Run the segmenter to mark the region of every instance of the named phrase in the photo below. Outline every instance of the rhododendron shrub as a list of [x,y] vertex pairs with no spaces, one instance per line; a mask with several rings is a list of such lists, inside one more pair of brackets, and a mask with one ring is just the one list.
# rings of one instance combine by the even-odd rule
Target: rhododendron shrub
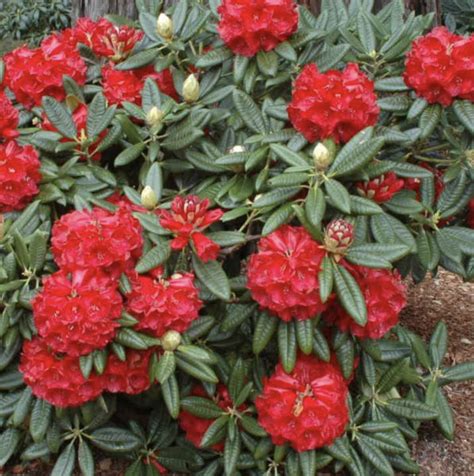
[[473,364],[446,365],[447,323],[439,322],[427,344],[402,320],[408,288],[443,268],[471,281],[474,276],[474,133],[472,91],[473,39],[441,28],[430,31],[431,16],[403,16],[403,1],[396,0],[376,14],[367,2],[326,2],[319,16],[290,0],[248,0],[213,2],[186,1],[166,8],[156,1],[138,1],[139,21],[82,18],[73,27],[45,38],[37,49],[21,46],[3,57],[0,78],[0,466],[38,459],[54,462],[54,474],[69,475],[77,468],[86,476],[94,474],[95,449],[126,460],[127,474],[315,475],[316,471],[370,474],[418,473],[419,468],[410,456],[408,442],[416,437],[420,421],[432,420],[446,438],[453,439],[455,421],[442,387],[474,376]]

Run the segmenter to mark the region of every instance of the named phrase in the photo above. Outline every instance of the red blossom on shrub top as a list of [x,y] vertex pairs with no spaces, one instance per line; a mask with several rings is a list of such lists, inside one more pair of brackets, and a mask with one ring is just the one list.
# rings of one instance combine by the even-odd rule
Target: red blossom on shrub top
[[23,209],[39,192],[38,184],[41,179],[39,155],[33,147],[28,145],[24,146],[20,146],[14,141],[10,141],[5,144],[0,144],[0,213]]
[[297,4],[292,0],[223,0],[218,9],[220,20],[218,27],[219,35],[229,48],[237,54],[250,57],[255,55],[260,51],[270,51],[286,40],[297,30],[298,22]]
[[146,79],[151,78],[156,81],[160,91],[176,100],[180,100],[176,91],[170,69],[166,69],[159,73],[154,70],[153,66],[147,66],[139,69],[123,71],[115,69],[112,64],[107,64],[102,69],[102,82],[105,96],[109,103],[121,105],[125,101],[133,103],[137,105],[141,105],[141,93]]
[[259,303],[262,308],[267,309],[285,321],[290,321],[293,317],[299,320],[310,319],[323,311],[327,306],[321,302],[320,297],[318,275],[325,252],[320,244],[316,242],[304,228],[285,225],[279,228],[274,232],[261,239],[258,245],[258,252],[250,257],[247,275],[248,279],[247,286],[254,300]]
[[378,203],[382,203],[390,200],[394,195],[405,187],[405,180],[398,178],[394,172],[389,172],[369,181],[363,182],[358,182],[356,185],[357,192],[363,197],[371,199]]
[[166,280],[162,275],[162,268],[158,268],[149,275],[138,275],[132,272],[129,277],[133,290],[127,294],[127,310],[139,320],[136,329],[151,332],[154,336],[159,337],[169,330],[180,332],[186,331],[192,322],[198,318],[199,311],[203,305],[197,289],[194,284],[194,277],[193,273],[175,274]]
[[[213,419],[207,419],[196,416],[186,411],[181,411],[178,418],[179,427],[185,432],[186,439],[194,444],[198,448],[200,448],[202,439],[207,430],[215,420]],[[233,408],[233,404],[226,386],[222,384],[217,384],[216,393],[213,397],[213,402],[226,412],[228,408]],[[200,397],[209,398],[209,396],[201,385],[195,385],[192,390],[191,395]],[[216,451],[224,451],[224,442],[218,442],[210,448]],[[244,411],[247,405],[242,405],[237,409],[240,411]]]
[[377,97],[374,91],[374,83],[359,68],[357,64],[349,63],[343,71],[331,70],[321,74],[315,64],[306,65],[295,81],[292,94],[292,99],[288,107],[289,118],[294,128],[304,135],[309,142],[313,142],[329,138],[338,143],[344,143],[348,141],[357,133],[367,127],[376,124],[380,110],[377,104]]
[[19,368],[23,375],[25,383],[29,386],[36,397],[43,399],[57,407],[69,407],[78,406],[95,399],[102,393],[103,389],[102,381],[100,377],[93,373],[86,380],[81,371],[78,358],[65,355],[60,356],[53,353],[43,339],[35,338],[30,341],[24,341]]
[[31,49],[25,46],[20,47],[4,56],[5,70],[5,85],[14,93],[17,100],[27,108],[40,105],[42,100],[46,96],[51,96],[62,102],[66,95],[63,85],[63,78],[66,74],[76,81],[80,86],[86,82],[86,65],[76,49],[60,33],[45,38],[39,48]]
[[343,263],[357,282],[365,299],[368,320],[365,326],[358,325],[354,320],[344,309],[339,302],[335,301],[332,305],[324,314],[325,321],[334,324],[343,332],[349,331],[352,335],[362,339],[368,338],[373,339],[381,338],[398,323],[401,310],[405,307],[407,301],[406,296],[406,288],[397,272],[384,269],[375,269]]
[[127,349],[126,354],[126,358],[123,362],[113,353],[109,354],[106,367],[101,377],[102,382],[105,390],[112,393],[125,393],[131,395],[135,395],[146,391],[151,385],[151,381],[149,375],[149,365],[150,359],[155,350],[152,348],[145,350],[139,350]]
[[[87,140],[87,121],[88,109],[85,104],[79,104],[73,112],[72,115],[73,121],[76,127],[77,133],[77,138],[81,141]],[[96,141],[88,147],[88,153],[91,154],[91,159],[98,161],[101,157],[101,153],[93,153],[102,139],[107,135],[107,131],[102,131]],[[56,128],[49,120],[45,113],[43,116],[43,121],[41,125],[41,128],[48,131],[58,132]],[[76,142],[72,139],[62,137],[61,142],[65,143],[70,142]],[[79,144],[76,148],[77,152],[81,152],[81,146]],[[81,160],[87,160],[87,156],[81,155]]]
[[71,30],[71,34],[75,42],[85,44],[99,57],[105,57],[115,62],[120,62],[127,58],[130,54],[138,41],[142,39],[145,34],[141,31],[126,25],[116,25],[104,18],[100,18],[98,22],[86,17],[84,18],[79,18],[75,26]]
[[417,94],[425,99],[430,103],[438,103],[448,107],[456,97],[474,100],[474,34],[467,38],[450,32],[446,27],[436,27],[430,33],[415,40],[406,58],[406,68],[403,76],[406,84],[415,90]]
[[221,209],[216,209],[209,211],[210,201],[207,199],[201,200],[198,196],[190,195],[185,197],[178,196],[172,201],[170,211],[166,210],[160,210],[160,223],[162,227],[172,232],[176,237],[172,240],[171,245],[172,249],[176,250],[180,250],[184,248],[191,242],[194,246],[196,252],[200,259],[205,262],[216,259],[220,249],[218,245],[210,239],[205,236],[202,232],[212,224],[220,220],[224,213]]
[[338,437],[342,435],[349,420],[349,415],[347,403],[348,389],[347,385],[338,366],[321,361],[313,356],[299,355],[294,369],[289,375],[285,372],[281,364],[277,365],[274,374],[264,381],[263,392],[255,400],[260,425],[268,432],[274,444],[281,445],[288,443],[298,452],[306,451],[332,444]]
[[58,265],[67,270],[91,268],[106,268],[106,271],[117,276],[129,266],[130,261],[140,256],[143,242],[140,223],[126,210],[119,207],[115,213],[96,207],[91,210],[74,211],[64,215],[54,224],[52,231],[52,253]]
[[19,122],[19,114],[18,110],[14,107],[10,100],[5,93],[0,91],[0,143],[4,140],[8,140],[16,138],[19,134],[17,130]]
[[49,276],[44,279],[44,288],[32,301],[35,326],[43,340],[55,352],[65,353],[74,357],[88,354],[94,350],[103,348],[114,338],[116,330],[119,326],[118,320],[122,311],[122,299],[117,289],[117,284],[99,270],[95,269],[75,271],[69,276],[66,271],[59,271]]

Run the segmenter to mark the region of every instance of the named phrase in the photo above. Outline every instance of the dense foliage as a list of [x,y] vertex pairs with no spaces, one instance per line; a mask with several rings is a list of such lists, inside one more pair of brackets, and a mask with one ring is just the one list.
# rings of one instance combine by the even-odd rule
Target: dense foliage
[[0,72],[0,464],[39,459],[54,461],[53,475],[70,476],[77,464],[85,476],[94,474],[93,447],[128,460],[127,476],[172,472],[205,475],[315,474],[321,468],[361,475],[419,472],[408,447],[423,421],[432,420],[446,438],[453,439],[455,421],[442,387],[474,376],[472,362],[446,367],[447,325],[440,321],[428,343],[398,322],[406,300],[406,286],[443,267],[469,280],[474,277],[474,104],[474,38],[451,33],[443,27],[429,32],[432,16],[405,15],[402,0],[395,0],[375,15],[370,0],[326,1],[319,17],[288,0],[202,2],[183,0],[164,13],[157,0],[141,0],[139,25],[80,19],[74,27],[46,37],[37,48],[23,46],[4,56]]

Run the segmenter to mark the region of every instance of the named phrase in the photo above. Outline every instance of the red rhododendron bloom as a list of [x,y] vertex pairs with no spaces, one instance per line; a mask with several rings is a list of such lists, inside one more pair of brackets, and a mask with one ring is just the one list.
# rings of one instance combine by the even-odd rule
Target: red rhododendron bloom
[[210,201],[207,199],[202,200],[196,196],[191,195],[186,197],[178,196],[173,200],[170,210],[160,210],[160,223],[162,227],[173,232],[176,236],[171,243],[171,247],[175,250],[180,250],[187,246],[191,241],[194,246],[195,250],[200,259],[206,262],[217,258],[220,249],[218,245],[201,232],[215,222],[219,221],[223,214],[223,210],[217,209],[209,211]]
[[[77,139],[82,142],[87,141],[87,121],[88,109],[85,104],[79,104],[73,112],[72,116],[77,132]],[[91,156],[91,160],[100,160],[102,154],[94,152],[101,140],[108,133],[104,130],[95,142],[88,147],[88,152]],[[55,126],[49,121],[48,117],[44,113],[42,125],[41,124],[42,129],[55,132],[58,132]],[[74,142],[74,139],[64,138],[60,142]],[[76,149],[79,153],[82,150],[79,144]],[[87,160],[86,155],[81,155],[82,160]]]
[[[207,430],[215,420],[202,418],[194,415],[186,411],[182,411],[179,415],[178,422],[180,427],[185,433],[186,439],[192,442],[197,448],[201,447],[201,442],[203,437]],[[216,394],[213,398],[214,403],[223,409],[223,413],[233,406],[228,390],[223,384],[219,384],[216,390]],[[192,391],[191,395],[207,398],[209,397],[201,385],[195,385]],[[224,447],[224,443],[220,442],[212,446],[212,449],[216,451],[223,451]],[[238,408],[241,411],[245,409],[245,404]]]
[[407,85],[415,90],[417,94],[425,99],[430,103],[439,103],[448,107],[456,97],[474,100],[474,34],[468,38],[452,33],[445,27],[436,27],[428,34],[419,38],[413,42],[411,51],[407,54],[406,67],[404,74],[404,80]]
[[160,337],[169,330],[180,332],[186,331],[192,322],[198,318],[198,314],[203,304],[199,297],[198,291],[194,284],[194,277],[193,273],[176,274],[167,279],[161,276],[162,271],[159,267],[153,275],[139,275],[131,276],[132,291],[127,296],[127,310],[139,320],[136,329],[152,332],[154,336]]
[[220,20],[218,27],[219,34],[228,47],[237,54],[245,56],[254,56],[260,51],[269,51],[286,40],[297,30],[298,22],[297,4],[292,0],[223,0],[218,9]]
[[72,35],[76,42],[84,44],[90,48],[98,57],[106,57],[115,62],[120,62],[127,58],[130,54],[137,42],[143,38],[143,32],[129,26],[123,25],[118,26],[103,17],[97,21],[87,18],[79,18],[75,26],[71,31]]
[[342,435],[349,420],[349,415],[347,403],[348,389],[347,385],[338,366],[321,361],[313,356],[299,355],[294,369],[289,375],[284,371],[282,365],[278,364],[273,375],[264,382],[263,393],[257,397],[255,403],[258,413],[258,420],[260,424],[270,435],[274,444],[282,445],[288,442],[298,452],[306,451],[332,444],[338,437]]
[[114,213],[97,207],[92,210],[75,211],[64,215],[54,224],[52,232],[52,252],[58,265],[68,270],[87,268],[107,268],[108,272],[120,273],[126,268],[130,259],[136,258],[141,254],[142,242],[141,227],[138,221],[126,209],[120,208]]
[[396,193],[404,188],[405,184],[404,180],[397,177],[395,173],[389,172],[367,182],[360,182],[356,184],[357,192],[362,196],[373,200],[378,203],[382,203],[390,200]]
[[13,105],[7,96],[2,92],[0,92],[0,143],[4,140],[8,140],[16,138],[19,134],[17,130],[18,125],[19,121],[19,114],[17,109]]
[[23,209],[39,191],[38,184],[41,179],[39,155],[36,150],[31,146],[20,146],[14,141],[10,141],[4,145],[0,144],[0,213]]
[[130,200],[126,195],[122,195],[118,190],[105,199],[110,203],[117,206],[117,207],[122,208],[130,212],[136,212],[145,213],[149,211],[141,205],[137,205]]
[[269,235],[261,239],[258,246],[258,253],[251,256],[248,266],[248,280],[247,285],[254,300],[258,302],[262,308],[267,309],[287,322],[293,317],[299,320],[310,319],[324,310],[327,306],[321,302],[319,288],[318,275],[325,252],[303,227],[294,227],[285,225]]
[[133,103],[137,105],[141,105],[141,93],[146,79],[151,78],[155,80],[161,92],[176,100],[180,99],[175,89],[171,73],[168,68],[158,74],[152,66],[145,67],[134,70],[129,70],[125,71],[117,70],[111,65],[107,64],[102,70],[104,94],[110,104],[116,104],[120,105],[125,101]]
[[39,338],[34,338],[33,340],[24,342],[19,369],[22,373],[26,384],[31,387],[33,394],[37,397],[45,400],[57,407],[65,407],[80,406],[88,401],[96,399],[103,392],[103,386],[100,377],[92,373],[88,379],[84,378],[79,365],[79,358],[66,355],[59,356],[53,353],[44,340]]
[[30,49],[25,46],[18,48],[3,57],[6,69],[5,78],[5,85],[13,91],[17,100],[26,107],[30,108],[36,105],[40,105],[43,97],[50,96],[62,101],[66,95],[63,85],[63,76],[68,75],[81,85],[86,82],[86,65],[76,49],[70,42],[64,40],[64,36],[57,34],[45,38],[38,49]]
[[128,349],[126,355],[125,361],[121,361],[114,353],[110,353],[105,370],[101,377],[105,390],[114,393],[124,393],[132,395],[138,394],[147,390],[151,385],[149,374],[149,365],[150,359],[155,349],[148,349],[143,351]]
[[316,65],[312,64],[306,66],[296,80],[293,88],[292,99],[288,107],[288,115],[293,126],[310,142],[330,138],[339,143],[344,143],[348,141],[357,133],[367,127],[376,124],[380,110],[377,104],[377,98],[374,92],[374,83],[364,73],[360,71],[358,65],[349,63],[344,71],[331,70],[324,73],[319,72]]
[[398,323],[400,312],[406,304],[406,289],[398,273],[384,269],[374,269],[345,263],[344,265],[350,272],[356,280],[361,290],[366,302],[368,320],[365,326],[358,325],[339,303],[335,302],[325,314],[324,317],[327,322],[333,323],[343,332],[349,331],[352,335],[362,338],[378,339],[382,337]]
[[59,271],[49,276],[44,279],[44,288],[32,301],[35,325],[39,334],[47,345],[55,352],[66,353],[71,356],[81,356],[106,346],[114,337],[122,309],[122,299],[117,289],[117,284],[99,270],[94,269],[75,271],[69,276],[66,271]]

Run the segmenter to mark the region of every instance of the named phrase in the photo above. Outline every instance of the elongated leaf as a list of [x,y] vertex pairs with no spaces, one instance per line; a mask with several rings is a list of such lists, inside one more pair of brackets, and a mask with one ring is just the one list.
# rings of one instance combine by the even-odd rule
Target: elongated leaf
[[252,98],[244,92],[237,89],[233,91],[233,100],[237,110],[239,113],[242,119],[249,129],[257,133],[266,133],[266,128],[262,113]]
[[62,452],[58,458],[54,467],[51,473],[51,476],[68,476],[72,475],[74,469],[76,456],[76,452],[75,448],[74,443],[71,442]]
[[168,242],[163,242],[153,248],[144,255],[140,259],[136,266],[136,271],[139,273],[145,273],[157,267],[167,261],[171,253],[171,249]]
[[278,325],[278,319],[263,312],[259,316],[256,324],[253,336],[253,341],[252,348],[254,353],[258,354],[263,351],[269,342],[276,330]]
[[140,447],[141,441],[134,433],[124,428],[114,427],[113,426],[100,428],[92,432],[91,437],[91,443],[100,449],[113,453],[128,453],[135,450]]
[[417,421],[430,420],[438,418],[438,411],[432,407],[421,402],[405,399],[390,399],[385,406],[385,407],[389,412],[397,416]]
[[367,310],[365,304],[365,300],[357,283],[350,273],[344,267],[335,265],[333,268],[334,280],[338,297],[342,305],[355,321],[360,325],[365,325],[367,321]]
[[278,344],[280,360],[285,371],[289,374],[293,369],[296,363],[297,345],[295,327],[294,322],[287,322],[281,321],[278,328]]
[[54,98],[47,96],[43,98],[42,103],[43,107],[48,118],[55,128],[64,136],[71,139],[77,138],[77,130],[71,114],[64,105],[60,103]]
[[230,299],[230,285],[227,276],[222,267],[217,261],[210,261],[206,263],[202,262],[200,259],[193,255],[193,268],[202,284],[214,294],[221,299],[226,301]]

